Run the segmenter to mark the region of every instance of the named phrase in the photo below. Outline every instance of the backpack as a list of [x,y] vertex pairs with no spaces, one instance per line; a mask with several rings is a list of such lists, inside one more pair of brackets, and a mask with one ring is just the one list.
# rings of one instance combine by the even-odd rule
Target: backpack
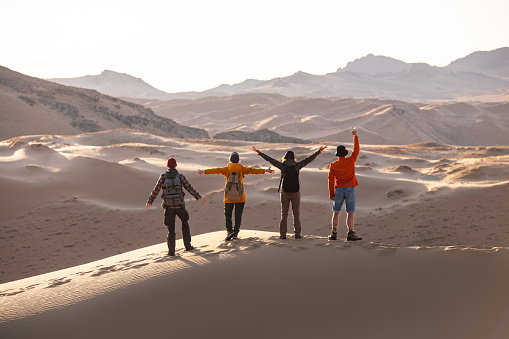
[[296,171],[295,166],[287,166],[285,170],[282,173],[279,187],[278,192],[280,192],[281,186],[281,181],[282,183],[283,191],[286,192],[298,192],[300,188],[299,178],[299,174],[297,170]]
[[228,177],[225,187],[224,191],[224,195],[226,199],[233,202],[242,200],[244,193],[244,189],[240,180],[239,173],[240,172],[232,172]]
[[179,174],[173,175],[174,174],[165,173],[165,179],[163,187],[163,192],[162,197],[164,201],[167,206],[176,206],[184,204],[184,193],[182,189],[182,186]]

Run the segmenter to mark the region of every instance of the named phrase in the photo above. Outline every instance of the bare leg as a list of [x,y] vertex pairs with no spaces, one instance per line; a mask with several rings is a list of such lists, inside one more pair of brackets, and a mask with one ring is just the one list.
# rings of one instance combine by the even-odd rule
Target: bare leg
[[331,220],[333,230],[336,232],[339,224],[339,220],[340,212],[333,211],[332,222]]
[[[346,219],[347,226],[349,230],[349,231],[354,230],[354,216],[355,212],[350,212],[352,213],[347,213],[347,221]],[[339,215],[338,216],[339,218]]]

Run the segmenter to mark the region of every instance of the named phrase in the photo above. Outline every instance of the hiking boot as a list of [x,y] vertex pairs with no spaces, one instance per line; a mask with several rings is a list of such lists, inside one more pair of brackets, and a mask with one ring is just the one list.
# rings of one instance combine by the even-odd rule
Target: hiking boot
[[190,248],[186,248],[186,251],[192,251],[196,248],[193,246],[188,247]]
[[175,253],[173,252],[168,252],[167,255],[168,256],[174,257],[175,255]]
[[296,239],[300,239],[303,237],[299,234],[295,234],[294,238]]
[[232,238],[232,240],[237,240],[238,239],[238,235],[236,234],[234,234]]
[[280,234],[279,239],[286,239],[286,235],[281,235]]
[[337,240],[337,232],[334,232],[334,230],[328,238],[330,240]]
[[230,232],[225,239],[227,241],[231,241],[235,235],[235,233],[231,232]]
[[362,240],[362,238],[357,236],[354,231],[349,231],[347,237],[347,241],[353,241]]

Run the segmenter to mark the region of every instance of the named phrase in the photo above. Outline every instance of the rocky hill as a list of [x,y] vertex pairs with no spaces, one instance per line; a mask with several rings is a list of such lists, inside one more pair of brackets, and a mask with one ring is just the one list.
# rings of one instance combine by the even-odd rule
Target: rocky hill
[[252,132],[234,131],[229,131],[218,133],[212,139],[238,140],[271,143],[291,143],[304,144],[311,143],[311,141],[297,138],[289,137],[282,136],[275,132],[267,129],[263,129],[256,131]]
[[0,67],[0,117],[2,122],[0,129],[0,141],[22,135],[61,134],[74,134],[124,128],[135,129],[146,132],[167,137],[188,138],[208,138],[208,133],[202,129],[183,126],[170,119],[156,115],[152,110],[141,105],[105,95],[93,90],[70,87],[31,77],[10,70],[4,67]]
[[141,79],[127,74],[115,72],[110,70],[106,70],[98,75],[87,75],[82,77],[72,78],[59,78],[47,79],[47,80],[68,86],[97,90],[97,91],[111,96],[118,97],[150,98],[161,99],[170,99],[168,93],[157,89],[147,83]]

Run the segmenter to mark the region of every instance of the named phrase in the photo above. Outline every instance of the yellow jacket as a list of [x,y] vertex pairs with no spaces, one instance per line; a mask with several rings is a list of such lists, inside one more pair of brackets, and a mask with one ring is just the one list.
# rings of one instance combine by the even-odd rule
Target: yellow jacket
[[[235,172],[239,172],[239,178],[242,184],[243,189],[244,188],[243,179],[244,176],[250,174],[264,174],[266,170],[262,169],[257,169],[250,167],[246,167],[238,163],[229,163],[226,167],[206,169],[205,172],[206,175],[213,174],[221,174],[225,176],[227,182],[230,173]],[[230,201],[224,198],[224,203],[233,203],[246,202],[245,189],[244,194],[241,200],[237,201]]]

